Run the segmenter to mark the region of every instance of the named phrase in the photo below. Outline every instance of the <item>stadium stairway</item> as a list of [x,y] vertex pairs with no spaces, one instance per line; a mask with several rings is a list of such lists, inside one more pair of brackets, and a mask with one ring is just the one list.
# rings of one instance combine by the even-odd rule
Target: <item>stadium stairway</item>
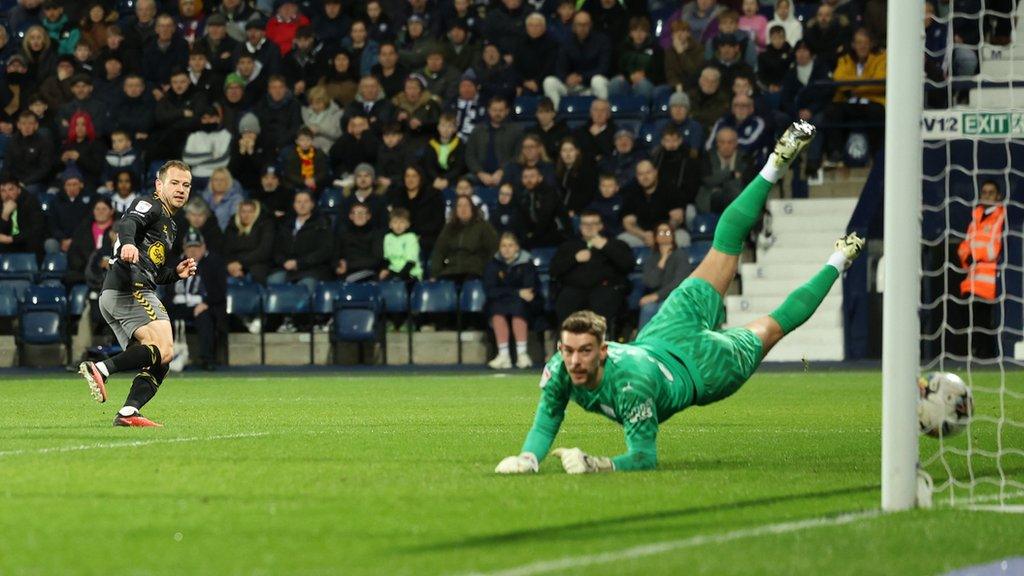
[[[741,263],[742,294],[726,296],[727,326],[741,326],[772,311],[797,287],[808,280],[821,269],[831,252],[835,239],[842,235],[856,203],[856,198],[816,198],[812,199],[774,199],[769,201],[768,208],[772,215],[772,227],[775,243],[768,249],[757,249],[757,263]],[[837,282],[815,315],[805,324],[787,337],[768,354],[767,361],[840,360],[844,358],[841,282]]]

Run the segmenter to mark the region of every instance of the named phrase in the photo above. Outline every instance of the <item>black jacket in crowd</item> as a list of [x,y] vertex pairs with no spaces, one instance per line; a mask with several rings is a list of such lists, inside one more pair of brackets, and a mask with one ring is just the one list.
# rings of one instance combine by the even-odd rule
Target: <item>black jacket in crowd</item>
[[287,278],[290,282],[305,278],[315,278],[323,281],[331,277],[331,266],[334,248],[331,242],[327,240],[332,236],[331,226],[328,220],[315,213],[295,232],[295,217],[285,218],[278,227],[274,248],[274,263],[280,269],[287,260],[296,259],[298,266],[296,271],[288,271]]
[[551,262],[550,272],[553,279],[563,286],[586,289],[602,286],[623,286],[627,284],[629,275],[635,267],[635,257],[629,246],[622,241],[615,238],[609,238],[603,249],[590,248],[592,257],[587,262],[581,263],[576,260],[576,253],[589,247],[581,238],[573,238],[560,245]]

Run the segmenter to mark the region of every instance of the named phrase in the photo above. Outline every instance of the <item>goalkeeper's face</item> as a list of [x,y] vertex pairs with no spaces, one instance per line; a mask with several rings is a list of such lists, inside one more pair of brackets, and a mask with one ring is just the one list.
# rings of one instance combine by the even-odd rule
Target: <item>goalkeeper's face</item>
[[574,386],[581,386],[588,389],[595,389],[602,379],[604,362],[607,357],[607,343],[598,340],[594,335],[587,333],[574,333],[563,330],[559,348],[567,371]]

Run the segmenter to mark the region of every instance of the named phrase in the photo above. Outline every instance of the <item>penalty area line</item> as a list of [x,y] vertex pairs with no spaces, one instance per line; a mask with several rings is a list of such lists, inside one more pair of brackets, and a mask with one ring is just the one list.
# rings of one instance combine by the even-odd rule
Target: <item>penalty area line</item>
[[167,444],[193,442],[223,440],[261,437],[271,435],[271,432],[253,432],[249,433],[243,433],[222,435],[163,438],[112,443],[100,443],[51,447],[35,449],[27,449],[0,451],[0,457],[13,456],[28,454],[40,454],[73,452],[91,450],[139,447],[156,444]]
[[465,576],[529,576],[554,572],[645,557],[712,544],[717,544],[762,536],[784,534],[811,529],[844,525],[875,518],[881,515],[880,509],[860,512],[765,525],[716,534],[699,535],[677,540],[672,540],[591,555],[563,557],[559,559],[536,562],[490,572],[471,572]]

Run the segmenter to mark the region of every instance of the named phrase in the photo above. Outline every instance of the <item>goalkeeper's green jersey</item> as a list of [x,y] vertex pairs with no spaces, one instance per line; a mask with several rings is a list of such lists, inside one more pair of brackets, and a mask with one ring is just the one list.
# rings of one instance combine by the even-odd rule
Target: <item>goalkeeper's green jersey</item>
[[611,342],[608,346],[608,356],[604,366],[604,376],[595,390],[589,390],[573,385],[560,353],[556,353],[545,366],[540,384],[542,391],[534,422],[521,451],[534,453],[540,461],[545,457],[560,427],[568,401],[572,400],[588,411],[602,414],[623,426],[628,451],[612,459],[617,470],[649,469],[657,466],[656,439],[659,423],[695,403],[699,378],[692,375],[681,359],[652,344],[622,344]]

